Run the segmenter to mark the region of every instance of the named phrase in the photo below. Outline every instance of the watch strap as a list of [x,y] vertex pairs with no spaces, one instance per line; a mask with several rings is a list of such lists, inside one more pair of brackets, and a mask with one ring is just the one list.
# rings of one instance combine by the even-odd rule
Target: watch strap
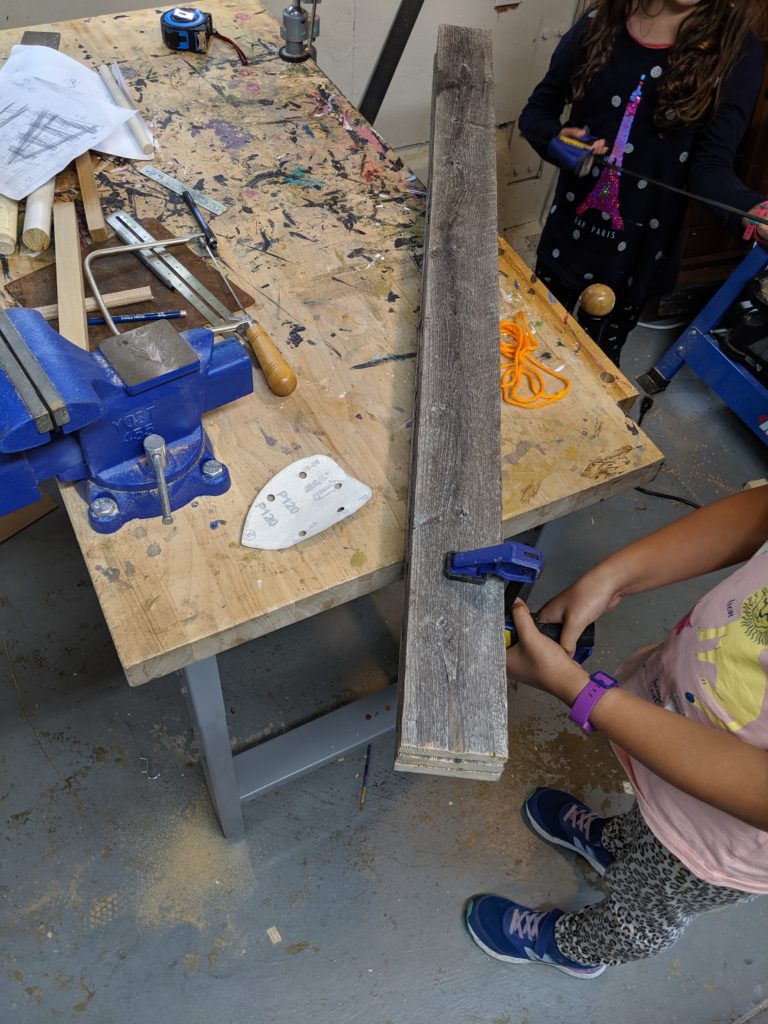
[[579,726],[586,733],[594,732],[595,728],[590,721],[590,716],[595,706],[607,690],[618,685],[618,681],[606,673],[599,671],[594,673],[578,695],[571,708],[569,715],[569,719]]

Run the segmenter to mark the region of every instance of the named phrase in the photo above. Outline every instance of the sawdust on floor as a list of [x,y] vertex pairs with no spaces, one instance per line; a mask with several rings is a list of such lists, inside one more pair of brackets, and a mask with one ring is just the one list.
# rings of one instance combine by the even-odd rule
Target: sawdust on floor
[[234,843],[227,840],[219,833],[206,799],[189,808],[168,817],[166,827],[153,836],[143,836],[149,848],[145,850],[146,867],[139,877],[135,910],[137,918],[145,924],[154,927],[166,927],[182,923],[192,924],[200,929],[206,928],[209,913],[214,905],[236,893],[243,897],[250,896],[258,883],[252,868],[246,842]]

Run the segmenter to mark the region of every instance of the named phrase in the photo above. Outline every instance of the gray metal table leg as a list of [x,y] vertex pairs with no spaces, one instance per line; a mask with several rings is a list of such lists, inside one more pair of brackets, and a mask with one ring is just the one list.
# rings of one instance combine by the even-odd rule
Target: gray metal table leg
[[[230,839],[241,839],[244,834],[242,804],[303,775],[395,729],[396,725],[397,688],[394,684],[236,754],[231,749],[217,660],[214,655],[183,670],[190,714],[203,757],[203,765],[210,794],[224,835]],[[547,547],[553,543],[558,528],[547,525]],[[541,531],[536,536],[520,535],[524,542],[541,544]]]
[[252,799],[318,768],[357,748],[393,731],[396,726],[397,684],[393,684],[379,691],[348,704],[236,754],[234,758],[235,771],[240,801]]
[[238,839],[244,836],[244,826],[240,798],[230,743],[224,702],[216,657],[212,656],[186,668],[182,672],[185,681],[189,710],[196,736],[200,745],[208,788],[224,835],[229,839]]

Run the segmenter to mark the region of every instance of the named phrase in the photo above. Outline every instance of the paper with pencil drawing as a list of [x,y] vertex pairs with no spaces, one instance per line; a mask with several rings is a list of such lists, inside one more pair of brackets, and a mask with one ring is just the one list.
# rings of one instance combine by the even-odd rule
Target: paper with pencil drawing
[[134,111],[115,105],[98,74],[66,56],[46,47],[30,46],[15,46],[0,73],[0,193],[12,199],[21,199],[59,172],[73,159],[89,149],[139,159],[147,159],[124,124]]
[[87,104],[73,103],[71,97],[37,79],[15,76],[0,79],[0,193],[12,199],[22,199],[59,172],[78,155],[94,146],[130,115],[130,111],[93,100]]
[[[10,57],[0,72],[0,82],[4,73],[22,72],[79,94],[113,104],[108,90],[97,72],[66,55],[47,47],[23,45],[12,46]],[[91,148],[111,155],[144,160],[148,159],[130,131],[124,124],[120,124],[113,132]],[[143,123],[151,140],[152,135],[147,125]],[[120,73],[118,65],[113,65],[119,77]],[[124,83],[118,77],[118,84],[122,87]]]

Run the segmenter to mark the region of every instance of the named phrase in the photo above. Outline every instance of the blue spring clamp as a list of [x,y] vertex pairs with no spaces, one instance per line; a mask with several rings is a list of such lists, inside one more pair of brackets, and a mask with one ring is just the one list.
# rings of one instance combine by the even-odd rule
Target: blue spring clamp
[[518,542],[509,541],[503,544],[461,552],[449,552],[446,557],[444,573],[447,578],[469,583],[484,584],[488,576],[494,575],[506,581],[528,583],[534,582],[539,576],[544,564],[543,555],[538,549]]

